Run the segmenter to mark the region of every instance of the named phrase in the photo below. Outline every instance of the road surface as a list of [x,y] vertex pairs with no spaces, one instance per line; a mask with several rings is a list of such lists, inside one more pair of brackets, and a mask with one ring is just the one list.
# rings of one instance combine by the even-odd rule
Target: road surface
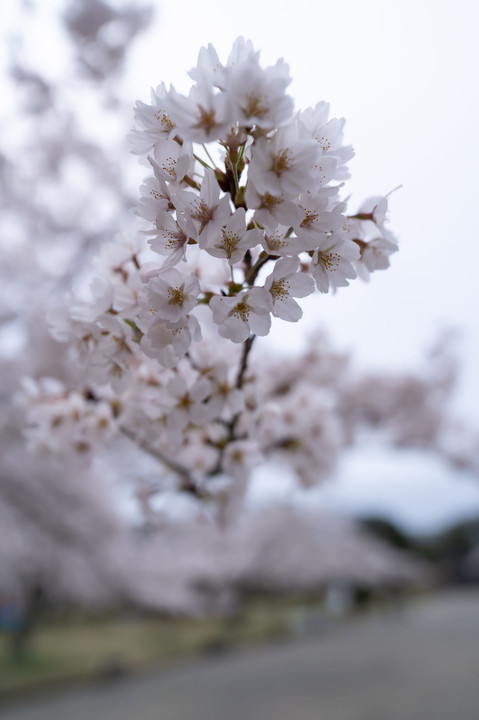
[[84,689],[67,692],[59,696],[5,709],[0,715],[3,720],[479,720],[479,591],[447,593],[429,600],[419,600],[396,612],[386,612],[346,622],[312,637],[190,662],[185,665]]

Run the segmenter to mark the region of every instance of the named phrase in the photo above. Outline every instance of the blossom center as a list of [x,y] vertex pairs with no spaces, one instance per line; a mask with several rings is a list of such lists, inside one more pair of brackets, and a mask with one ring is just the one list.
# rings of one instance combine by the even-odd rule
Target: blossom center
[[164,233],[167,238],[167,240],[165,244],[167,249],[175,249],[181,247],[186,243],[187,237],[179,227],[179,226],[176,227],[178,228],[177,232],[167,231]]
[[181,410],[188,411],[192,404],[191,399],[188,393],[185,393],[184,395],[179,398],[176,407]]
[[270,194],[267,193],[261,196],[260,195],[261,203],[258,209],[265,209],[269,210],[281,203],[281,199]]
[[276,300],[285,300],[289,297],[290,293],[290,285],[285,278],[282,278],[272,283],[270,290],[270,292],[273,298],[273,302],[276,302]]
[[221,383],[219,383],[218,388],[218,393],[223,396],[226,397],[230,393],[231,389],[229,383],[225,382]]
[[174,179],[176,179],[176,160],[172,157],[165,157],[161,165],[161,169],[169,175]]
[[266,236],[265,240],[268,247],[271,252],[272,252],[285,247],[289,244],[284,239],[282,235],[278,236],[279,235],[273,235],[271,236]]
[[203,128],[206,132],[208,136],[217,125],[215,118],[215,110],[213,109],[208,111],[200,104],[197,105],[198,108],[199,118],[197,123],[192,127],[197,128]]
[[213,219],[214,213],[214,208],[209,208],[203,199],[196,204],[196,208],[195,212],[191,214],[192,219],[198,220],[202,225],[205,225]]
[[229,233],[222,228],[222,238],[221,243],[217,246],[225,250],[228,258],[230,258],[232,254],[235,250],[240,240],[240,237],[234,233]]
[[242,322],[247,322],[249,318],[251,310],[251,306],[247,302],[245,299],[239,303],[230,311],[229,315],[231,316],[238,317]]
[[307,210],[303,208],[305,216],[301,223],[301,227],[306,228],[310,228],[318,220],[319,214],[317,211],[311,210]]
[[158,109],[154,114],[155,119],[158,120],[163,127],[169,130],[171,130],[175,127],[171,120],[167,114],[164,110]]
[[273,157],[273,162],[271,168],[272,172],[274,172],[279,178],[286,171],[290,169],[292,161],[292,156],[290,151],[287,148],[282,150],[279,154]]
[[321,147],[323,152],[327,152],[331,147],[331,143],[329,139],[323,136],[319,137],[315,136],[315,140],[319,143]]
[[331,272],[335,271],[339,265],[341,257],[338,253],[326,253],[318,254],[317,262],[322,266],[324,270]]
[[185,300],[184,285],[179,287],[168,287],[168,296],[169,300],[168,301],[169,305],[177,305],[182,306]]
[[246,106],[241,108],[247,117],[263,117],[269,112],[269,107],[264,103],[263,98],[259,95],[251,93],[246,97]]

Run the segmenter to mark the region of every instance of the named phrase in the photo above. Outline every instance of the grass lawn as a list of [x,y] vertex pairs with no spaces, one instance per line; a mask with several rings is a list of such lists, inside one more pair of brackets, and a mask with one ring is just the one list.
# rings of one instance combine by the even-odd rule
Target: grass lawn
[[13,661],[8,652],[8,637],[0,634],[0,694],[6,695],[66,682],[139,669],[155,663],[207,652],[219,652],[238,645],[255,642],[282,635],[288,631],[291,603],[272,602],[265,599],[252,601],[243,614],[235,618],[181,619],[176,618],[132,617],[117,615],[102,617],[72,617],[45,621],[35,631],[31,650],[25,659]]

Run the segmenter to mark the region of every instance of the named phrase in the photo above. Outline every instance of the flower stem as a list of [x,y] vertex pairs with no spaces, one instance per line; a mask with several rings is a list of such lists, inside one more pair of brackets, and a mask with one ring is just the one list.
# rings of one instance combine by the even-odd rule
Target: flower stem
[[193,157],[204,167],[207,169],[212,169],[211,166],[202,159],[195,153],[193,153]]
[[260,270],[269,260],[275,257],[263,252],[262,252],[256,262],[251,268],[247,274],[245,278],[245,282],[249,285],[253,285]]
[[189,469],[183,466],[179,463],[166,456],[159,450],[151,445],[146,441],[142,439],[135,433],[124,426],[120,426],[120,431],[140,448],[144,452],[156,458],[168,468],[176,474],[180,480],[180,491],[193,495],[201,499],[209,497],[208,493],[198,486]]
[[215,163],[208,150],[206,145],[203,142],[203,147],[207,156],[215,169],[217,169],[216,163]]

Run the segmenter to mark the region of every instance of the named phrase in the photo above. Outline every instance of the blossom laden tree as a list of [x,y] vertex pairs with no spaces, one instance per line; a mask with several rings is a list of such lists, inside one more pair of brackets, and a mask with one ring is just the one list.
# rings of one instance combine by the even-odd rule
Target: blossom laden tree
[[[287,66],[282,62],[264,70],[250,44],[239,41],[224,67],[212,48],[203,49],[191,77],[198,87],[186,98],[160,84],[149,104],[139,102],[132,142],[137,154],[149,155],[149,174],[141,187],[136,212],[143,222],[138,237],[129,229],[139,221],[125,212],[133,202],[134,168],[129,165],[116,136],[123,138],[121,68],[130,42],[149,16],[145,7],[121,8],[104,0],[70,1],[63,18],[74,52],[57,63],[61,71],[55,80],[28,59],[29,38],[18,44],[11,69],[17,102],[8,103],[12,125],[24,132],[2,137],[3,232],[0,307],[3,353],[8,335],[23,339],[16,354],[0,354],[2,421],[0,464],[1,565],[0,592],[27,594],[40,582],[51,599],[96,603],[125,599],[153,607],[194,612],[199,606],[192,582],[194,564],[201,567],[201,577],[217,570],[203,554],[203,541],[183,542],[176,555],[161,529],[165,517],[158,507],[175,509],[170,490],[179,489],[193,498],[194,515],[209,519],[210,508],[240,499],[249,476],[264,461],[292,468],[301,485],[309,486],[330,475],[345,446],[352,444],[364,427],[377,428],[393,445],[426,447],[462,466],[478,468],[477,443],[466,444],[463,429],[451,435],[446,402],[451,385],[448,373],[435,373],[431,362],[424,374],[359,377],[349,358],[336,354],[323,337],[313,338],[309,347],[294,357],[261,353],[255,337],[276,322],[300,320],[300,301],[317,286],[324,292],[387,266],[397,243],[384,225],[388,199],[372,197],[350,217],[340,196],[352,150],[342,145],[343,120],[330,119],[326,102],[293,115]],[[81,294],[65,308],[58,299],[58,290],[82,276],[94,248],[101,248],[87,302]],[[22,375],[36,378],[24,384],[30,446],[47,448],[31,457],[25,451],[15,399]],[[140,539],[119,509],[119,486],[136,494],[143,524]],[[56,338],[70,344],[70,354],[61,351],[45,331],[45,301],[51,295],[56,305],[50,316]],[[32,3],[22,20],[22,33],[38,28]],[[110,26],[121,29],[124,45],[114,45]],[[85,113],[96,116],[94,128],[84,122]],[[126,233],[112,242],[119,225]]]

